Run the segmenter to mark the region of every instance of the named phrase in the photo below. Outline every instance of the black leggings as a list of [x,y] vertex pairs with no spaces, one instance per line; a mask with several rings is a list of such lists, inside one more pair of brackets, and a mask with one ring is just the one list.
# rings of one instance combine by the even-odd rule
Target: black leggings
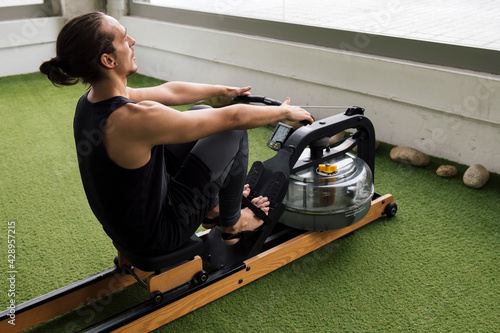
[[[198,229],[206,214],[218,204],[220,209],[219,218],[222,226],[232,226],[238,222],[241,212],[241,199],[246,177],[248,162],[248,139],[246,131],[238,130],[232,130],[223,132],[189,143],[170,145],[165,145],[165,158],[167,171],[171,177],[169,192],[169,196],[171,203],[169,222],[170,228],[169,247],[175,247],[180,245],[190,237]],[[202,108],[207,106],[199,106],[195,108]]]

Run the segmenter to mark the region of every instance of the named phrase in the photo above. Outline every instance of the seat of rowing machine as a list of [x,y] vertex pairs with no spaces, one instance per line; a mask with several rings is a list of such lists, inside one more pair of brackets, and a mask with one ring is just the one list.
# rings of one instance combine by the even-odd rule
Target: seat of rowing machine
[[187,260],[190,260],[203,252],[203,241],[194,234],[185,244],[178,248],[167,253],[153,256],[140,255],[132,252],[122,246],[114,241],[113,244],[118,251],[135,267],[143,271],[157,271],[167,267],[172,266]]

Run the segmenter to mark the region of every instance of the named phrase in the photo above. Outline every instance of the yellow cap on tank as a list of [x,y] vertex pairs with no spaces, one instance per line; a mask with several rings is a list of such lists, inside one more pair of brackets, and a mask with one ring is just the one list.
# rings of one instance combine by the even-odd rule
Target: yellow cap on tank
[[336,172],[337,172],[337,167],[336,165],[332,165],[327,163],[328,164],[319,164],[318,169],[319,172],[321,172],[329,174]]

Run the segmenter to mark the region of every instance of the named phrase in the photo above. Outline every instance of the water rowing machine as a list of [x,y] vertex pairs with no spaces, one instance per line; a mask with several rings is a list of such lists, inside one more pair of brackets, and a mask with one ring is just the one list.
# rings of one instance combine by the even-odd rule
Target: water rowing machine
[[[137,282],[146,289],[149,299],[105,321],[80,327],[90,332],[125,332],[150,331],[194,310],[283,266],[292,261],[385,215],[393,217],[398,209],[391,194],[381,196],[373,191],[375,151],[375,135],[372,123],[364,116],[362,107],[350,107],[343,113],[320,120],[296,130],[284,124],[279,123],[268,142],[268,146],[277,151],[275,156],[263,162],[255,162],[246,178],[252,190],[251,196],[262,195],[270,197],[271,208],[268,216],[261,216],[266,222],[250,240],[228,247],[221,242],[220,227],[194,235],[191,240],[175,251],[156,257],[141,257],[114,243],[119,255],[115,259],[115,267],[22,304],[15,308],[16,326],[8,324],[11,314],[8,309],[0,314],[0,332],[19,332],[90,302],[94,301]],[[330,148],[328,138],[347,129],[356,130],[341,144]],[[238,97],[237,102],[257,102],[272,105],[281,104],[281,102],[259,96]],[[356,146],[357,157],[349,152]]]

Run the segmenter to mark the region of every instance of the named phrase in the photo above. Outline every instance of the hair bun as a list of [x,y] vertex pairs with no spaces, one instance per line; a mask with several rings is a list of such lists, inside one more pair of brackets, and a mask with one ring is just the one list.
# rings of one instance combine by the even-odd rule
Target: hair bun
[[61,61],[60,57],[56,56],[47,61],[43,62],[39,68],[40,72],[46,75],[53,84],[57,86],[62,85],[72,85],[77,83],[78,79],[73,78],[65,73],[65,64]]
[[49,63],[53,66],[57,67],[61,67],[62,66],[62,62],[59,56],[56,56],[49,60]]
[[56,56],[47,61],[43,62],[41,67],[43,73],[48,75],[49,73],[57,68],[60,68],[62,63],[59,57]]

